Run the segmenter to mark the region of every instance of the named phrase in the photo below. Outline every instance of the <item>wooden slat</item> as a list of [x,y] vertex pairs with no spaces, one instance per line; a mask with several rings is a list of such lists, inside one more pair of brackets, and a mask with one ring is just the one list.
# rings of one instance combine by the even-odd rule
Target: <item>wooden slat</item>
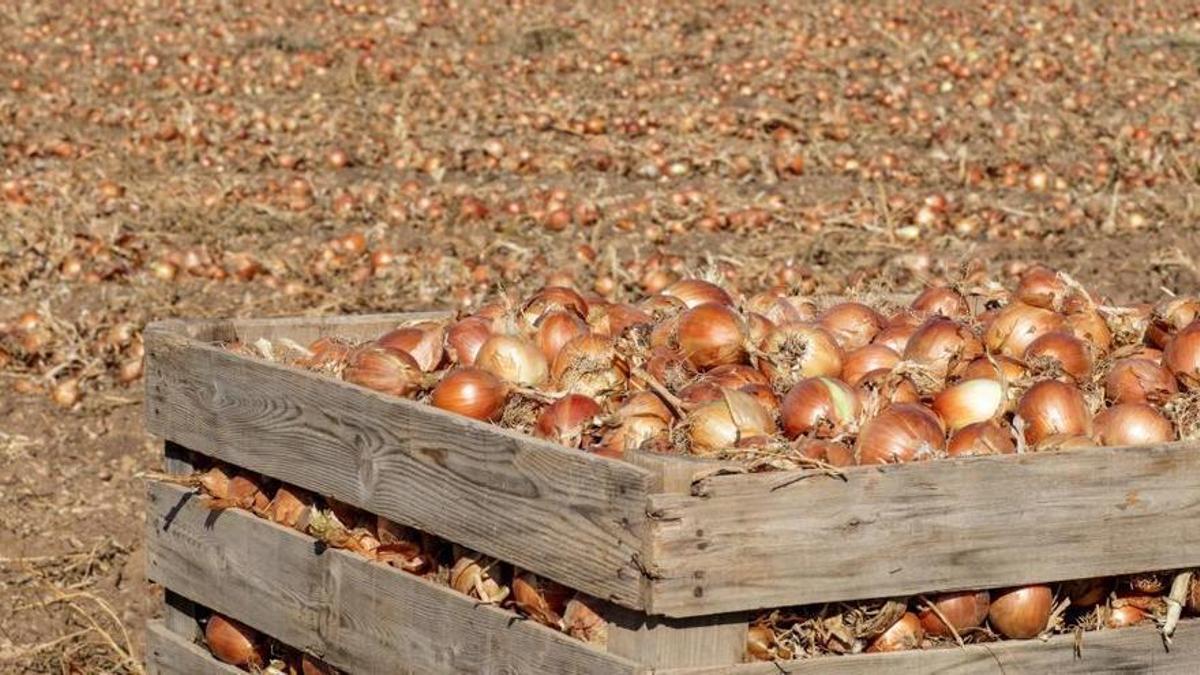
[[600,612],[608,622],[608,651],[651,668],[667,668],[741,663],[745,658],[749,617],[745,613],[713,615],[678,619],[648,616],[644,613],[606,604]]
[[219,661],[202,647],[174,633],[160,621],[152,620],[147,623],[147,669],[150,675],[241,675],[244,671]]
[[354,673],[439,673],[464,672],[545,673],[638,673],[638,666],[493,606],[482,605],[450,589],[339,550],[321,550],[315,539],[236,510],[215,513],[207,510],[187,489],[152,481],[149,496],[149,574],[153,580],[202,605],[239,620],[291,646],[311,652],[338,667]]
[[193,602],[167,589],[164,592],[162,612],[163,616],[161,621],[162,625],[185,641],[193,642],[202,638],[203,633],[196,617],[196,608]]
[[645,469],[550,443],[318,375],[236,355],[154,327],[147,331],[146,413],[148,431],[189,448],[338,499],[515,564],[601,598],[632,608],[642,607],[642,574],[636,562],[646,519],[645,507],[652,477]]
[[1099,448],[1072,452],[967,458],[847,470],[845,481],[804,472],[713,477],[694,485],[695,496],[665,495],[651,497],[653,516],[661,521],[652,534],[655,546],[646,556],[651,561],[652,611],[676,617],[749,609],[1067,579],[1200,565],[1200,449],[1174,443],[1157,447]]
[[226,319],[163,320],[153,325],[160,329],[164,329],[205,342],[227,342],[236,340],[251,343],[263,337],[269,340],[287,338],[304,346],[321,336],[338,336],[356,340],[372,339],[402,323],[421,320],[434,320],[447,318],[451,313],[440,311],[362,315]]
[[676,669],[660,671],[661,675],[857,675],[861,673],[887,673],[895,675],[954,674],[989,674],[1004,675],[1053,673],[1059,675],[1126,672],[1131,673],[1197,673],[1200,662],[1200,620],[1188,620],[1180,623],[1170,651],[1165,650],[1157,628],[1152,625],[1084,633],[1079,658],[1074,653],[1074,635],[1058,635],[1045,640],[1017,640],[967,646],[961,649],[953,647],[885,654],[866,654],[774,663],[767,662],[717,668]]

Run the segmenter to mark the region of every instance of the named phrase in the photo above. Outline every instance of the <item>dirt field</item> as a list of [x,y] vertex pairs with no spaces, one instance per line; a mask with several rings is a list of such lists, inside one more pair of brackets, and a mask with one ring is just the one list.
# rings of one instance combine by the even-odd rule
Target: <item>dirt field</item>
[[0,12],[0,521],[0,672],[138,671],[144,620],[156,611],[157,593],[144,582],[142,471],[158,468],[159,446],[141,431],[140,331],[147,321],[172,316],[337,313],[468,305],[501,288],[531,289],[551,279],[622,298],[683,274],[722,275],[746,290],[782,283],[803,292],[911,289],[927,281],[973,281],[983,272],[1002,278],[1034,260],[1058,266],[1105,294],[1127,301],[1200,290],[1200,8],[1193,2],[1027,3],[818,3],[787,11],[741,1],[613,3],[607,11],[566,2],[493,3],[273,2],[8,3]]

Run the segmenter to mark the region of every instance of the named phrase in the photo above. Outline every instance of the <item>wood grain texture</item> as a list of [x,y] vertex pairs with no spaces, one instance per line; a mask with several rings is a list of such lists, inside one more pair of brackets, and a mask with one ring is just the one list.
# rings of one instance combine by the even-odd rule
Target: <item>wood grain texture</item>
[[652,477],[648,471],[626,463],[577,451],[318,375],[236,355],[160,329],[147,331],[146,413],[149,431],[191,449],[340,500],[515,564],[579,590],[628,607],[642,607],[642,572],[636,563],[646,523],[646,501]]
[[1098,448],[1074,452],[967,458],[847,470],[846,481],[805,472],[712,477],[695,484],[693,496],[661,495],[652,497],[651,513],[660,522],[653,531],[651,611],[675,617],[739,610],[948,590],[982,588],[1200,565],[1200,451],[1194,446],[1171,444],[1157,447]]
[[187,489],[156,482],[150,484],[148,557],[150,578],[193,601],[241,621],[289,645],[306,650],[347,671],[357,673],[637,673],[639,666],[495,607],[480,604],[448,588],[341,551],[321,549],[315,539],[236,510],[211,513]]
[[744,613],[714,615],[678,619],[648,616],[641,612],[605,604],[600,611],[608,623],[608,651],[651,668],[666,668],[741,663],[745,658],[749,617]]
[[962,649],[951,647],[918,651],[819,658],[800,661],[744,664],[728,667],[659,670],[660,675],[858,675],[862,673],[886,673],[898,675],[954,674],[1037,675],[1052,673],[1056,675],[1088,675],[1094,673],[1196,673],[1200,662],[1200,620],[1188,620],[1180,623],[1171,651],[1165,650],[1157,628],[1152,625],[1085,633],[1079,658],[1075,656],[1072,635],[1055,636],[1044,642],[1034,639],[970,645]]
[[166,588],[164,594],[162,610],[163,614],[161,622],[166,628],[181,638],[189,642],[194,642],[202,638],[203,634],[201,627],[196,618],[196,608],[193,602]]
[[356,340],[370,340],[403,323],[414,321],[443,319],[450,316],[449,312],[435,311],[362,315],[225,319],[168,319],[151,324],[147,330],[164,330],[205,342],[228,342],[236,340],[251,343],[261,338],[272,339],[287,338],[305,346],[321,336],[338,336]]
[[202,647],[174,633],[160,621],[152,620],[147,623],[147,639],[146,662],[148,672],[152,675],[241,675],[244,671],[219,661]]

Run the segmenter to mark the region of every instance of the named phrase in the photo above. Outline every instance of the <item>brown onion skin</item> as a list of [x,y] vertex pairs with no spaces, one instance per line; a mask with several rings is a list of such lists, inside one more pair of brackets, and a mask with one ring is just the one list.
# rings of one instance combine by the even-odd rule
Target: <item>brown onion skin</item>
[[947,452],[950,457],[1002,454],[1012,454],[1016,452],[1016,446],[1012,435],[993,421],[972,424],[964,427],[953,434],[947,445]]
[[1110,350],[1112,343],[1112,333],[1102,316],[1095,310],[1090,308],[1066,315],[1066,329],[1074,336],[1088,343],[1099,354],[1105,354]]
[[780,412],[781,406],[780,400],[769,385],[761,384],[747,384],[737,388],[741,392],[751,395],[764,409],[774,417],[778,416]]
[[432,391],[430,403],[435,407],[478,420],[485,421],[494,421],[502,413],[508,394],[508,387],[502,380],[486,370],[473,367],[462,367],[452,371],[445,376]]
[[820,438],[828,438],[844,431],[856,422],[862,411],[861,404],[855,391],[843,382],[832,378],[818,377],[804,380],[791,389],[780,404],[780,415],[782,430],[788,438],[810,435]]
[[253,629],[235,620],[214,613],[208,620],[205,630],[205,643],[216,658],[223,662],[242,667],[260,668],[265,665],[260,635]]
[[1052,452],[1095,448],[1097,444],[1089,436],[1080,434],[1052,434],[1043,438],[1033,445],[1033,449],[1038,452]]
[[1175,376],[1184,388],[1190,390],[1200,389],[1200,321],[1195,321],[1181,330],[1167,343],[1163,353],[1163,363]]
[[920,293],[910,306],[914,311],[926,315],[939,315],[955,320],[965,318],[969,313],[969,309],[966,299],[959,293],[951,288],[943,287],[929,287]]
[[1146,339],[1152,345],[1159,348],[1164,348],[1179,331],[1200,319],[1200,300],[1186,296],[1171,298],[1163,301],[1154,306],[1146,332]]
[[1145,621],[1149,618],[1149,614],[1143,610],[1131,605],[1113,608],[1105,621],[1105,625],[1109,628],[1115,629],[1128,627],[1139,624]]
[[832,335],[843,350],[853,350],[870,343],[873,338],[883,329],[886,320],[878,312],[864,304],[855,302],[842,302],[829,307],[820,316],[818,324]]
[[725,290],[714,284],[698,279],[682,279],[665,288],[661,294],[676,298],[683,302],[686,307],[690,309],[706,303],[713,303],[728,306],[733,306],[733,299]]
[[987,356],[979,357],[968,363],[961,373],[962,379],[987,378],[1011,382],[1025,376],[1026,368],[1020,361],[1001,355],[993,355],[990,360]]
[[1082,340],[1064,331],[1053,331],[1037,337],[1025,350],[1024,359],[1027,364],[1034,364],[1047,359],[1057,363],[1058,367],[1075,381],[1082,382],[1091,374],[1093,363],[1089,346]]
[[619,337],[635,326],[651,326],[654,322],[650,314],[632,305],[621,303],[616,303],[607,306],[597,321],[593,323],[593,328],[598,334],[610,337]]
[[1107,408],[1096,415],[1093,423],[1095,440],[1100,444],[1106,446],[1129,446],[1167,443],[1175,440],[1175,432],[1172,423],[1154,408],[1149,405],[1141,403],[1124,403]]
[[603,412],[600,405],[589,397],[578,394],[567,394],[545,408],[539,415],[534,426],[534,435],[549,440],[571,447],[579,447],[581,440],[581,430]]
[[1064,325],[1062,316],[1052,311],[1028,305],[1017,301],[1000,310],[988,326],[984,335],[985,345],[991,353],[998,353],[1014,358],[1021,358],[1031,342],[1046,333],[1062,329]]
[[536,342],[538,346],[548,363],[552,362],[564,345],[572,339],[581,335],[587,334],[590,330],[586,322],[573,312],[561,310],[555,310],[543,314],[537,324]]
[[404,352],[413,357],[417,362],[423,372],[433,372],[443,363],[445,331],[441,324],[434,322],[422,322],[414,325],[398,328],[383,335],[376,340],[377,346]]
[[988,616],[989,622],[993,630],[1007,638],[1024,639],[1035,637],[1045,629],[1050,616],[1053,600],[1053,591],[1048,585],[1032,585],[996,591],[992,595],[992,600]]
[[1098,577],[1066,581],[1062,583],[1062,590],[1070,600],[1073,607],[1085,608],[1097,605],[1107,597],[1112,587],[1110,578]]
[[1147,403],[1162,404],[1178,392],[1178,386],[1174,377],[1168,369],[1148,359],[1136,358],[1125,358],[1114,363],[1104,381],[1106,399],[1113,403]]
[[1037,383],[1028,389],[1022,396],[1017,406],[1016,414],[1023,419],[1026,425],[1024,430],[1026,441],[1035,445],[1044,438],[1056,434],[1064,434],[1090,436],[1092,431],[1090,413],[1078,388],[1072,385],[1054,380],[1046,380]]
[[[961,632],[966,629],[980,627],[987,617],[990,604],[990,595],[987,590],[944,593],[928,599],[949,622],[955,631]],[[952,631],[932,609],[924,608],[918,615],[922,627],[927,635],[946,637],[952,636]]]
[[777,389],[789,389],[804,378],[821,376],[836,377],[842,372],[844,355],[833,336],[823,328],[810,324],[782,324],[768,334],[760,344],[759,368]]
[[477,316],[470,316],[462,319],[454,323],[447,331],[446,340],[447,353],[451,361],[462,366],[472,366],[479,351],[492,334],[492,321],[488,318]]
[[768,378],[759,371],[747,365],[741,364],[730,364],[717,367],[705,373],[704,379],[723,387],[736,389],[748,385],[770,385]]
[[999,382],[989,377],[963,380],[944,389],[935,395],[930,405],[931,409],[938,415],[947,429],[952,432],[972,424],[998,419],[1006,410],[1007,406],[1005,387]]
[[924,637],[924,633],[920,619],[914,613],[906,612],[899,620],[871,642],[865,651],[870,653],[902,651],[919,648]]
[[534,293],[524,305],[521,310],[522,315],[530,326],[534,325],[538,320],[548,312],[558,310],[572,312],[585,319],[589,313],[589,308],[587,303],[579,293],[573,289],[559,286],[547,286]]
[[900,355],[904,353],[911,338],[917,331],[918,326],[905,324],[899,325],[891,325],[885,328],[873,338],[872,344],[883,346],[891,349]]
[[905,359],[929,368],[940,377],[956,374],[962,370],[969,362],[982,354],[981,342],[966,327],[952,320],[941,317],[933,317],[922,324],[909,340],[904,353]]
[[828,440],[814,439],[805,442],[801,447],[801,452],[804,457],[825,462],[836,467],[845,467],[855,465],[854,450],[844,443]]
[[741,318],[727,305],[707,303],[692,308],[680,315],[676,334],[680,353],[697,369],[706,370],[717,366],[743,362],[746,357],[747,328]]
[[414,358],[406,353],[375,346],[369,346],[355,351],[351,356],[342,374],[344,380],[379,392],[400,397],[404,397],[418,390],[422,381],[420,366]]
[[945,436],[940,420],[932,411],[918,404],[898,404],[890,407],[864,424],[857,438],[855,448],[860,465],[898,463],[929,458],[943,451],[945,447]]
[[549,364],[539,348],[529,341],[511,335],[495,334],[490,337],[476,355],[475,365],[488,371],[500,378],[518,386],[535,387],[545,382],[549,374]]
[[891,370],[881,369],[867,373],[860,378],[856,386],[856,390],[865,409],[870,409],[867,403],[873,399],[878,398],[882,408],[892,404],[911,403],[919,403],[920,395],[914,383],[906,377],[895,375]]
[[870,372],[880,369],[890,369],[896,366],[900,361],[900,355],[888,347],[876,344],[869,344],[847,353],[844,357],[841,378],[849,385],[856,386],[863,376]]
[[1057,272],[1041,265],[1034,265],[1027,269],[1021,276],[1015,294],[1016,299],[1028,305],[1044,309],[1061,310],[1070,290],[1067,285],[1059,276]]
[[564,391],[598,397],[605,392],[619,389],[625,385],[627,374],[616,350],[612,339],[590,334],[575,338],[563,346],[551,367],[551,377],[556,387]]

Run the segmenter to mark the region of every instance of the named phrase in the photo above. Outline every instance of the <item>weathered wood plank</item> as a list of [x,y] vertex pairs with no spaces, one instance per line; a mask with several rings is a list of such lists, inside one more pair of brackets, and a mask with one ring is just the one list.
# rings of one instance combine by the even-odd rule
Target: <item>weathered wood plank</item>
[[193,602],[167,589],[164,591],[162,625],[181,638],[187,641],[192,642],[202,638],[201,628],[196,618],[196,608]]
[[147,623],[147,650],[146,655],[147,669],[150,675],[241,675],[244,671],[219,661],[202,647],[172,632],[169,628],[159,621],[152,620]]
[[600,612],[608,622],[608,651],[651,668],[667,668],[741,663],[745,657],[749,616],[744,613],[713,615],[678,619],[648,616],[642,612],[627,609],[612,605],[604,605]]
[[349,503],[513,563],[590,594],[633,608],[642,607],[642,575],[635,563],[641,544],[652,474],[630,464],[572,450],[511,431],[459,417],[416,402],[384,396],[350,384],[262,361],[241,357],[160,329],[147,330],[147,430],[192,449]]
[[956,589],[981,588],[1200,565],[1200,451],[1195,446],[1172,444],[1157,447],[1099,448],[1073,452],[968,458],[847,470],[845,481],[803,472],[714,477],[697,483],[694,496],[662,495],[651,497],[653,515],[661,521],[652,531],[650,612],[679,616]]
[[152,579],[198,603],[239,620],[291,646],[311,652],[338,667],[354,673],[638,673],[638,666],[493,606],[479,604],[453,590],[338,550],[321,550],[315,539],[236,510],[215,513],[207,510],[187,489],[152,481],[149,496],[149,574]]
[[435,320],[449,317],[451,313],[442,311],[360,315],[225,319],[168,319],[151,325],[158,329],[164,329],[205,342],[227,342],[235,340],[254,342],[260,338],[273,339],[288,338],[304,346],[321,336],[337,336],[359,340],[372,339],[402,323],[421,320]]
[[861,673],[886,673],[898,675],[953,674],[991,674],[1002,675],[1054,673],[1060,675],[1127,672],[1146,673],[1196,673],[1200,662],[1200,620],[1188,620],[1180,623],[1171,650],[1166,652],[1156,626],[1147,626],[1085,633],[1079,658],[1074,652],[1072,635],[1055,636],[1044,642],[1037,640],[1005,641],[994,643],[885,654],[866,654],[774,663],[766,662],[725,667],[660,670],[661,675],[778,675],[782,673],[802,675],[857,675]]

